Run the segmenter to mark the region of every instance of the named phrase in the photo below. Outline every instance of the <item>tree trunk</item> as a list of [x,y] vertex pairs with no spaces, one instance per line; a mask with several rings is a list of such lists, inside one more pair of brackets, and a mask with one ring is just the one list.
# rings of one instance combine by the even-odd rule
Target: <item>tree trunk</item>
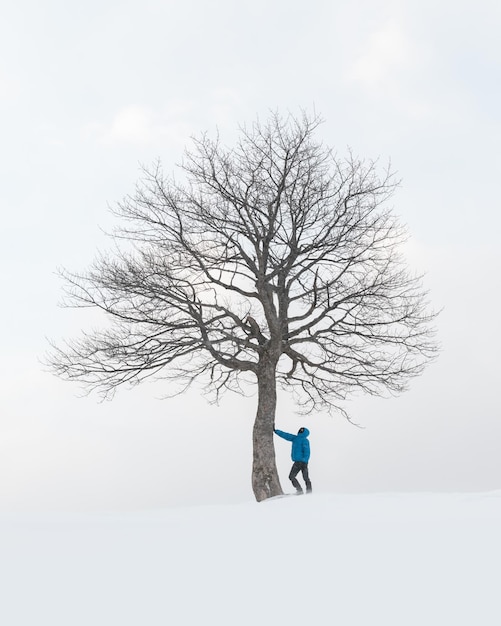
[[255,497],[258,502],[274,496],[283,494],[277,471],[273,438],[273,430],[277,400],[276,391],[275,362],[264,357],[260,364],[258,372],[258,407],[253,432],[253,455],[252,486]]

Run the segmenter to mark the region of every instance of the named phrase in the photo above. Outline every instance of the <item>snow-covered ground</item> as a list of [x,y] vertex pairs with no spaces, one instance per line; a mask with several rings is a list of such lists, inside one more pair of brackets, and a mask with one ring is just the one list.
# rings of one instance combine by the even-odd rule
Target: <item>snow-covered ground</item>
[[501,491],[481,494],[438,494],[314,495],[228,505],[176,508],[136,513],[84,514],[29,514],[0,516],[0,625],[5,626],[201,626],[285,625],[394,626],[500,626],[501,617]]

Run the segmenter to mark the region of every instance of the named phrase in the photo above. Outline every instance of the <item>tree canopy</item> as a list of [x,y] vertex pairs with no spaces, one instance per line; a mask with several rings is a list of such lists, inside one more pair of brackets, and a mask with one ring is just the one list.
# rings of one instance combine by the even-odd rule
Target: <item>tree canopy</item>
[[136,190],[113,208],[120,227],[112,234],[118,246],[113,252],[101,255],[85,273],[63,272],[71,306],[96,307],[104,312],[112,324],[53,349],[51,360],[55,372],[66,379],[76,379],[108,396],[125,383],[135,384],[153,375],[185,386],[199,379],[217,395],[227,389],[240,390],[242,383],[264,382],[259,393],[272,396],[257,412],[273,411],[271,417],[260,416],[268,434],[276,406],[276,384],[293,391],[302,410],[336,408],[344,413],[343,400],[356,389],[371,394],[402,391],[410,378],[419,374],[437,351],[427,297],[421,278],[409,270],[400,248],[407,234],[387,204],[399,183],[389,168],[381,168],[377,161],[364,161],[349,154],[342,159],[316,139],[321,119],[305,115],[284,118],[275,113],[268,121],[242,128],[237,143],[231,148],[205,134],[193,141],[180,167],[181,179],[165,175],[160,163],[144,171]]

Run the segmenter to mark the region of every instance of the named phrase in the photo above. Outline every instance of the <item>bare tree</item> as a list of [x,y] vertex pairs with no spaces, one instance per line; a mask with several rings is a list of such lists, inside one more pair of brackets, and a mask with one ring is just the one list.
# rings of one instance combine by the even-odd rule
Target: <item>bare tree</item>
[[321,120],[304,115],[295,118],[273,115],[267,123],[242,129],[237,145],[230,150],[205,135],[194,142],[182,165],[183,183],[163,175],[160,165],[146,171],[134,194],[127,197],[113,209],[122,224],[114,234],[118,251],[99,258],[85,274],[63,272],[72,306],[101,308],[112,322],[107,328],[54,348],[49,359],[55,372],[63,378],[80,381],[108,396],[125,383],[137,384],[153,374],[182,384],[182,389],[199,378],[218,396],[225,389],[240,390],[242,384],[257,383],[258,397],[253,437],[252,487],[257,501],[282,493],[276,468],[273,435],[278,385],[295,392],[298,404],[305,411],[328,408],[343,411],[342,401],[356,389],[373,395],[403,391],[409,378],[419,374],[436,351],[427,300],[420,277],[410,274],[398,248],[407,235],[386,205],[397,184],[390,170],[379,173],[377,163],[338,157],[313,138]]

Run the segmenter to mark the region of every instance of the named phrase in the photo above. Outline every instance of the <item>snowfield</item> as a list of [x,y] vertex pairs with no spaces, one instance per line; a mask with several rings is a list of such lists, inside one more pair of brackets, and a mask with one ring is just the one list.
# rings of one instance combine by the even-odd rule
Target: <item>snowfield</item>
[[25,514],[0,516],[0,625],[5,626],[241,626],[245,625],[436,626],[499,626],[501,622],[501,491],[481,494],[438,494],[310,495],[228,505],[176,508],[145,512],[98,514]]

